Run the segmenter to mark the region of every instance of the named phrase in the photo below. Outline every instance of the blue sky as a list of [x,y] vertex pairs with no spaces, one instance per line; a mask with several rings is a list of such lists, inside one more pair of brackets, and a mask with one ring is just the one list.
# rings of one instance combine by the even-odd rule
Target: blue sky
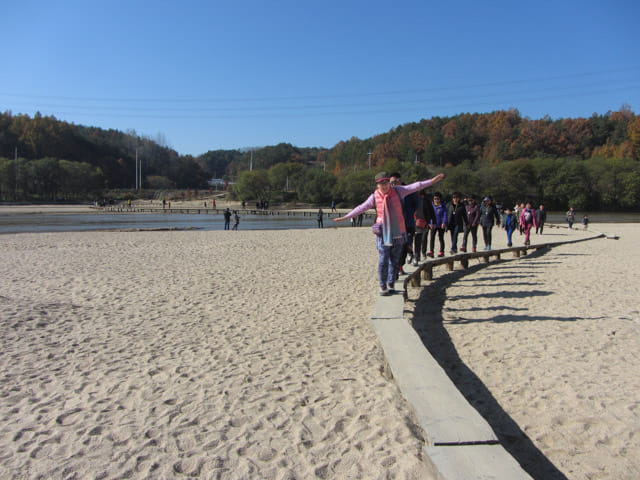
[[162,141],[182,154],[198,155],[209,150],[263,146],[286,142],[300,147],[315,146],[330,147],[351,137],[366,138],[423,118],[515,108],[528,118],[587,117],[617,110],[625,103],[640,114],[640,4],[637,0],[585,1],[540,0],[535,2],[461,0],[456,2],[326,0],[321,2],[232,0],[228,1],[21,1],[3,5],[4,48],[0,65],[0,111],[49,115],[72,123],[131,131]]

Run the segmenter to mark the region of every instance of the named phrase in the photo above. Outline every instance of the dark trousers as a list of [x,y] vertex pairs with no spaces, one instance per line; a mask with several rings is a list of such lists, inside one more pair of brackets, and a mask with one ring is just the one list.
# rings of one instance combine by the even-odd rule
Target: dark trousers
[[484,226],[483,224],[482,228],[483,232],[483,237],[485,245],[486,246],[491,246],[492,236],[491,232],[493,226]]
[[472,244],[473,248],[476,248],[477,244],[477,235],[478,225],[473,225],[475,226],[468,226],[465,228],[463,237],[462,246],[466,249],[469,233],[471,233],[472,237]]
[[415,227],[407,227],[407,242],[405,243],[400,261],[400,267],[406,263],[406,258],[408,253],[412,252],[413,246],[413,238],[415,234]]
[[461,231],[461,229],[459,225],[455,225],[451,230],[450,228],[451,242],[451,250],[455,252],[457,252],[457,243],[459,234]]
[[421,260],[421,255],[424,256],[426,255],[426,241],[423,243],[423,237],[426,240],[428,233],[421,231],[416,231],[414,238],[414,256],[417,261]]
[[440,228],[435,228],[431,230],[430,248],[430,252],[434,251],[435,242],[435,238],[436,234],[437,234],[439,241],[440,247],[440,251],[444,253],[444,229]]

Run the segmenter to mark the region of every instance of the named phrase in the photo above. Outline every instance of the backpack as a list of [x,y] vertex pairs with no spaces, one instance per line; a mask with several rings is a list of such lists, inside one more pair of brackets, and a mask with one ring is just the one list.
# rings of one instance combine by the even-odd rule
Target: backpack
[[525,209],[523,214],[524,216],[524,220],[526,225],[532,224],[533,222],[533,214],[531,210],[529,209]]

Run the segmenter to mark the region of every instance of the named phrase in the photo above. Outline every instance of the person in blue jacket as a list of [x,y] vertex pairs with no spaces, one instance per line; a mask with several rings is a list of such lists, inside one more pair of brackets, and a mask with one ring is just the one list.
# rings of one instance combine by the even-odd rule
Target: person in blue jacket
[[434,257],[435,235],[437,234],[439,242],[440,248],[438,255],[438,257],[443,257],[445,245],[444,240],[444,234],[448,225],[447,211],[446,207],[442,204],[442,198],[440,193],[436,192],[433,196],[433,200],[432,204],[435,218],[430,221],[429,228],[431,229],[430,250],[426,256],[433,258]]
[[506,230],[507,236],[507,246],[510,247],[512,246],[512,234],[516,229],[518,225],[518,220],[516,215],[510,207],[507,207],[504,214],[502,222],[502,228]]

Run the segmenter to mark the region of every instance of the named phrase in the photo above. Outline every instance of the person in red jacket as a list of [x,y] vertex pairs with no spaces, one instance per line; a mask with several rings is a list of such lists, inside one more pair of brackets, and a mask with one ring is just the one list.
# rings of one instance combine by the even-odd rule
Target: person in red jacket
[[526,206],[522,211],[520,217],[520,224],[525,235],[525,244],[526,246],[530,245],[530,233],[532,228],[537,226],[536,212],[532,207],[531,203],[527,202]]

